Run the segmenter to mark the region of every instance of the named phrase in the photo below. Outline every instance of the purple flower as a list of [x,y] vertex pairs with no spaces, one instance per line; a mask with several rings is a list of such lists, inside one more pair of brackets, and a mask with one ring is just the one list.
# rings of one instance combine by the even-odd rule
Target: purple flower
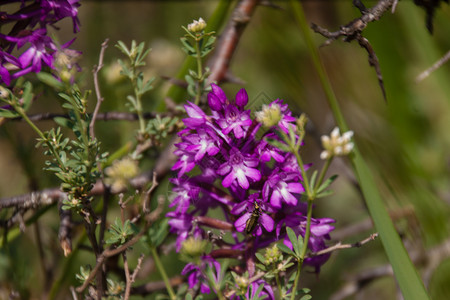
[[[268,128],[252,118],[249,111],[244,109],[248,102],[248,95],[244,89],[239,90],[234,99],[228,99],[222,89],[213,83],[212,89],[208,96],[208,103],[211,110],[209,115],[198,106],[189,102],[185,106],[187,116],[183,121],[187,127],[178,134],[181,140],[177,144],[174,153],[179,158],[171,169],[177,171],[177,178],[171,180],[176,196],[170,206],[176,210],[167,214],[170,219],[171,232],[177,234],[177,252],[182,242],[190,236],[205,237],[212,228],[218,230],[231,230],[231,242],[213,244],[212,252],[219,257],[225,253],[233,258],[233,250],[245,251],[246,269],[250,274],[254,273],[255,252],[285,237],[286,226],[292,227],[298,235],[305,236],[307,204],[300,201],[301,195],[304,191],[300,169],[294,155],[269,144],[266,139],[276,139],[280,141],[279,131],[288,132],[289,128],[295,128],[295,120],[288,108],[280,99],[271,103],[280,107],[282,117],[278,125]],[[316,252],[326,247],[325,243],[334,227],[329,224],[335,221],[329,219],[312,219],[311,233],[309,243],[309,251]],[[189,276],[188,281],[191,288],[195,286],[206,292],[212,288],[205,279],[205,265],[196,264],[186,265],[182,273]],[[258,295],[274,299],[271,287],[262,281],[253,282],[247,293],[247,297],[254,297],[258,287],[264,284],[264,290]],[[306,259],[306,263],[319,268],[327,260],[329,256],[317,256]],[[220,281],[219,277],[210,273],[213,266],[218,270],[216,263],[206,262],[210,282],[213,275],[216,284]],[[220,220],[213,218],[222,215],[224,220]],[[226,251],[219,251],[222,244]]]
[[236,220],[234,224],[237,231],[242,232],[246,229],[247,223],[255,212],[258,216],[256,223],[255,232],[258,237],[263,234],[262,227],[268,232],[272,232],[274,228],[274,221],[266,212],[270,211],[268,207],[264,204],[262,204],[258,198],[259,194],[253,194],[249,196],[249,200],[237,204],[232,208],[231,214],[238,215],[245,211],[243,215]]
[[236,183],[244,189],[248,189],[250,184],[248,178],[254,181],[258,181],[261,179],[261,175],[260,171],[254,168],[258,166],[259,162],[257,158],[248,154],[244,155],[236,148],[232,148],[230,151],[228,161],[222,164],[217,171],[217,173],[225,177],[222,182],[224,187],[230,187],[234,183]]
[[199,195],[200,190],[199,187],[193,185],[185,178],[179,179],[181,178],[174,178],[169,180],[171,183],[177,185],[173,189],[175,196],[169,206],[170,207],[177,206],[176,212],[186,213],[192,201],[197,200]]
[[215,275],[213,271],[213,278],[216,284],[220,286],[220,281],[222,280],[221,267],[219,263],[212,258],[208,256],[202,257],[200,265],[192,263],[188,263],[184,268],[181,273],[183,276],[188,274],[188,285],[191,290],[199,284],[200,286],[200,292],[206,294],[210,294],[210,288],[208,284],[208,279],[206,276],[207,268],[217,271]]
[[220,141],[212,129],[206,127],[204,128],[199,128],[196,133],[189,133],[184,136],[183,141],[185,145],[177,144],[178,148],[182,148],[186,151],[194,154],[194,160],[197,162],[203,158],[206,153],[211,156],[213,156],[219,152],[219,145]]
[[280,172],[279,169],[275,169],[269,177],[265,183],[262,192],[264,201],[270,201],[270,203],[273,207],[280,208],[283,201],[284,202],[292,206],[296,206],[298,199],[292,194],[300,194],[304,192],[304,188],[299,181],[300,179],[300,174],[293,172],[288,173],[286,172]]
[[[7,34],[0,32],[0,39],[4,46],[0,53],[0,71],[1,81],[9,85],[11,80],[22,76],[30,72],[40,72],[44,64],[54,70],[55,53],[58,49],[51,38],[47,34],[47,26],[51,26],[63,18],[70,17],[73,22],[74,32],[79,31],[79,21],[77,16],[79,4],[77,0],[35,0],[27,2],[27,6],[24,1],[10,1],[10,3],[17,2],[21,2],[22,4],[20,9],[14,13],[10,14],[0,11],[3,23],[16,22],[20,22],[20,26],[12,26],[11,31]],[[17,50],[27,47],[18,58],[14,57],[13,51]],[[12,64],[18,67],[12,70],[8,64]]]
[[208,122],[207,116],[206,115],[201,108],[196,105],[195,104],[188,101],[188,104],[184,106],[187,114],[188,114],[189,118],[183,119],[184,124],[189,128],[196,129],[204,125]]
[[[264,286],[262,290],[257,297],[262,298],[265,296],[267,297],[263,299],[271,300],[275,300],[275,297],[271,286],[266,282],[262,279],[258,279],[260,280],[255,281],[250,284],[246,295],[246,299],[254,299],[254,298],[259,287],[262,285]],[[251,289],[251,293],[250,295],[250,291]]]

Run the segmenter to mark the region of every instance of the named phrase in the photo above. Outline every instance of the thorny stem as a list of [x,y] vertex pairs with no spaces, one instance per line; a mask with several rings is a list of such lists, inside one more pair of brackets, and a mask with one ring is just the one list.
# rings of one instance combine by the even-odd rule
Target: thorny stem
[[166,272],[162,263],[161,262],[158,254],[155,247],[151,247],[151,253],[153,257],[155,264],[159,271],[165,284],[167,291],[171,300],[175,300],[176,298],[176,296],[173,290]]

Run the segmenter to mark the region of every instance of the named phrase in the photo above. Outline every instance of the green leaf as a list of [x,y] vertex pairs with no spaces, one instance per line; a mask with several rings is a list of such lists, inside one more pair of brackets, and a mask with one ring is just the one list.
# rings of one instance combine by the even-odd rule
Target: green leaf
[[320,198],[328,196],[334,193],[333,192],[332,190],[327,190],[323,192],[316,195],[316,198]]
[[310,184],[311,190],[313,190],[315,185],[316,180],[318,172],[319,171],[315,170],[312,175],[310,180]]
[[73,121],[68,119],[64,117],[57,117],[53,118],[54,122],[59,125],[63,127],[69,128],[73,128],[74,123],[73,122]]
[[21,116],[18,113],[12,110],[8,110],[0,108],[0,117],[11,118],[15,118]]
[[301,253],[300,245],[298,241],[298,239],[295,233],[292,228],[288,227],[287,226],[286,231],[288,235],[289,239],[291,242],[292,243],[294,252],[298,255]]
[[334,175],[329,178],[318,188],[317,192],[318,194],[320,193],[330,186],[333,181],[338,177],[338,175]]
[[293,256],[295,256],[295,253],[288,247],[284,244],[283,243],[279,243],[278,245],[277,243],[277,246],[281,251]]
[[255,253],[255,255],[260,262],[264,264],[266,260],[264,256],[260,253]]
[[26,82],[24,85],[23,96],[22,94],[23,106],[24,110],[27,111],[31,105],[33,97],[32,90],[32,86],[30,82]]
[[61,90],[64,88],[64,84],[56,79],[54,76],[49,73],[44,72],[40,71],[42,72],[36,73],[37,78],[42,82],[48,85],[56,90]]

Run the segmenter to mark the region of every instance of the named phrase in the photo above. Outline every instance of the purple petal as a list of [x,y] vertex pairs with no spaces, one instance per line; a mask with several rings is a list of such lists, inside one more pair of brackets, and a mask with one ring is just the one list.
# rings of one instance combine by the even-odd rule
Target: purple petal
[[260,223],[268,232],[272,232],[274,228],[274,220],[268,215],[263,213],[260,217]]
[[234,224],[235,227],[238,232],[243,232],[245,229],[247,221],[251,216],[251,214],[250,212],[246,212],[246,213],[236,220]]
[[236,95],[236,104],[240,107],[244,107],[248,102],[248,97],[247,93],[245,89],[240,89]]

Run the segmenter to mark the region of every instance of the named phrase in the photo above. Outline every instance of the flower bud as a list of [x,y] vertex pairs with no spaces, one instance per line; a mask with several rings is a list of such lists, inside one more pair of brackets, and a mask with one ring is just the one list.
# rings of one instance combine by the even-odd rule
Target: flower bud
[[282,260],[282,254],[276,244],[274,244],[271,248],[267,248],[264,255],[265,259],[265,264],[268,265],[274,264]]
[[206,23],[202,18],[199,18],[199,20],[193,20],[193,22],[189,24],[188,25],[188,30],[194,33],[198,33],[204,30],[205,29],[207,24]]
[[325,150],[320,154],[320,158],[324,160],[328,159],[333,156],[341,156],[349,154],[353,150],[354,145],[351,141],[351,137],[353,136],[353,132],[351,131],[346,132],[342,135],[340,135],[339,127],[335,127],[329,136],[325,136],[325,135],[321,137],[322,145]]
[[111,185],[111,189],[116,192],[123,190],[127,185],[129,180],[138,175],[139,169],[136,161],[128,157],[121,160],[115,161],[110,167],[105,170],[106,175],[109,177],[105,179],[106,183]]
[[191,236],[186,240],[182,243],[182,250],[181,248],[182,253],[185,257],[194,258],[194,259],[199,257],[203,255],[205,252],[208,242],[205,240]]
[[277,125],[278,123],[281,119],[282,118],[280,106],[277,104],[273,104],[269,106],[263,104],[262,111],[256,112],[255,115],[258,122],[262,123],[265,127],[269,128]]

